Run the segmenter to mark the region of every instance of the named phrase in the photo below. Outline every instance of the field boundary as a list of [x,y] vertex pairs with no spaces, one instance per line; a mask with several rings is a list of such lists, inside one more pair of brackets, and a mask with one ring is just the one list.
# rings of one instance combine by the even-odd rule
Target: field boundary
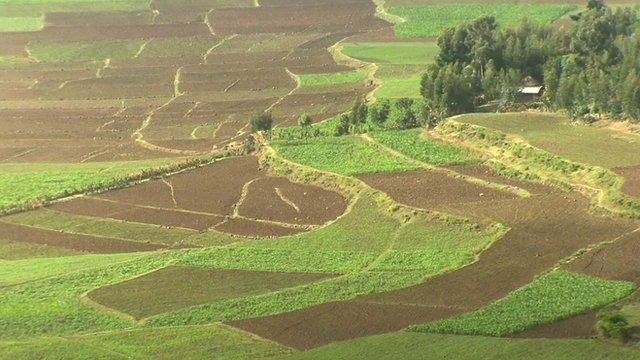
[[523,198],[530,197],[531,193],[524,189],[514,186],[495,183],[471,176],[462,174],[453,170],[432,165],[426,163],[408,156],[402,153],[376,141],[367,134],[362,134],[359,136],[366,141],[376,146],[392,155],[416,165],[425,170],[439,173],[449,177],[462,180],[469,183],[486,187],[502,191],[508,192]]
[[98,194],[113,190],[125,188],[149,181],[164,176],[170,176],[202,167],[213,163],[223,158],[240,155],[238,151],[223,151],[225,152],[216,153],[201,157],[189,158],[180,162],[172,163],[149,169],[144,169],[137,172],[114,179],[107,184],[94,186],[78,189],[66,190],[59,194],[33,199],[26,203],[6,208],[0,208],[0,216],[3,216],[33,210],[58,202],[67,201],[82,196]]
[[497,171],[528,180],[537,180],[547,184],[566,189],[575,189],[591,198],[593,206],[611,213],[633,218],[640,218],[640,199],[625,195],[622,191],[623,179],[618,175],[602,167],[584,164],[568,160],[533,146],[518,137],[505,134],[499,131],[461,121],[461,116],[453,116],[428,134],[434,138],[452,142],[475,151],[492,159],[488,164],[493,166]]

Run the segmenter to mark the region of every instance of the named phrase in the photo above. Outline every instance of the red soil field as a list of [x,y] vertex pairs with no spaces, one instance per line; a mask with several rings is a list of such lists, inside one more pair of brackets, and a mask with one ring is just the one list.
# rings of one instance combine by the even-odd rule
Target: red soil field
[[[487,219],[500,222],[511,228],[508,233],[481,254],[478,261],[465,267],[430,279],[421,284],[391,292],[362,296],[354,300],[321,305],[297,311],[262,318],[242,320],[231,324],[246,330],[295,348],[305,349],[355,337],[397,330],[412,324],[417,324],[477,309],[530,282],[535,276],[581,248],[604,241],[613,240],[639,227],[639,222],[626,219],[613,219],[588,213],[589,201],[580,195],[548,189],[546,193],[527,198],[515,198],[510,194],[500,194],[487,188],[477,188],[436,173],[403,172],[362,176],[369,184],[387,193],[396,200],[408,205],[441,211],[474,219]],[[546,336],[579,336],[584,333],[584,327],[569,331],[568,327],[548,325]],[[376,308],[365,313],[363,304],[387,305],[393,310],[383,310]],[[482,201],[477,201],[478,191],[488,194]],[[402,183],[403,187],[391,186],[389,179],[395,179],[395,184]],[[375,323],[385,324],[376,327]]]

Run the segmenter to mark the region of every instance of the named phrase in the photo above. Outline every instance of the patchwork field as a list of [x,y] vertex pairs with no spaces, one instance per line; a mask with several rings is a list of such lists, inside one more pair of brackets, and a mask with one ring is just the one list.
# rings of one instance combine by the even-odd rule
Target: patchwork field
[[578,124],[561,114],[537,112],[468,114],[435,120],[420,88],[423,75],[439,58],[438,36],[447,28],[491,14],[503,28],[518,25],[526,15],[535,23],[570,22],[585,7],[580,0],[566,2],[411,0],[0,0],[0,359],[417,359],[639,359],[640,315],[638,242],[640,238],[640,140],[632,125]]

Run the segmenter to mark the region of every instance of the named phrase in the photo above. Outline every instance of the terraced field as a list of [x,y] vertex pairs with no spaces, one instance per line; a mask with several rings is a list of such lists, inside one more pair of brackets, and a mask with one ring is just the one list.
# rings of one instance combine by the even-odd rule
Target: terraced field
[[[144,0],[0,0],[0,359],[219,358],[223,359],[480,358],[640,358],[634,332],[630,344],[616,344],[596,330],[598,318],[614,307],[633,327],[640,326],[638,243],[640,232],[640,180],[637,133],[601,124],[580,126],[555,113],[470,114],[449,119],[435,127],[406,129],[397,124],[404,106],[421,116],[420,78],[439,53],[435,37],[445,28],[490,12],[504,25],[516,24],[524,14],[547,24],[579,9],[577,2],[452,3],[447,0]],[[350,123],[347,134],[336,134],[337,125],[352,118],[356,98],[367,103],[366,125]],[[252,133],[250,118],[268,112],[274,119],[272,131]],[[388,127],[371,125],[372,112],[387,104]],[[313,124],[298,124],[305,113]]]

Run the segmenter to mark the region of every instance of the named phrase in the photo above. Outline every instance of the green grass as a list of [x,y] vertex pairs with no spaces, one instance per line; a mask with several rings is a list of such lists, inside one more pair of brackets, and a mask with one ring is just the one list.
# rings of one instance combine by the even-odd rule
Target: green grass
[[141,257],[141,254],[131,253],[125,254],[92,254],[50,258],[28,259],[9,261],[0,260],[0,286],[6,286],[64,274],[74,271],[96,268]]
[[163,359],[167,358],[194,359],[210,358],[214,353],[216,359],[266,359],[278,355],[291,353],[291,350],[275,343],[259,339],[235,329],[219,325],[141,329],[126,331],[116,331],[92,335],[61,338],[45,338],[24,342],[10,342],[0,343],[0,352],[3,358],[19,360],[24,359],[48,358],[65,359],[127,359],[134,358]]
[[168,38],[156,38],[149,41],[138,57],[157,58],[165,58],[196,57],[201,58],[205,56],[208,50],[220,42],[222,38],[216,37],[209,36],[205,37],[190,37]]
[[640,135],[631,133],[620,132],[596,126],[578,125],[572,124],[569,118],[561,115],[524,113],[511,113],[507,114],[475,114],[462,117],[458,121],[469,123],[493,129],[520,137],[530,144],[541,149],[576,162],[610,168],[636,165],[640,164]]
[[537,23],[549,23],[569,12],[578,9],[578,5],[548,4],[448,4],[444,5],[404,6],[392,6],[387,12],[402,17],[407,21],[395,25],[395,32],[398,37],[406,38],[417,37],[438,37],[445,28],[457,26],[462,23],[473,20],[482,15],[494,15],[502,27],[513,27],[518,25],[524,16]]
[[417,218],[401,227],[395,235],[395,240],[392,247],[386,253],[372,268],[372,270],[385,271],[419,271],[431,274],[436,274],[449,269],[455,269],[473,262],[480,253],[496,240],[501,238],[507,231],[505,227],[497,224],[487,228],[476,228],[475,225],[457,222],[449,224],[435,222],[428,219]]
[[422,332],[443,333],[466,335],[479,335],[502,336],[523,331],[537,325],[563,319],[590,311],[616,301],[632,293],[635,289],[635,285],[629,282],[605,280],[566,271],[555,271],[539,277],[529,284],[515,291],[503,298],[477,311],[450,318],[441,321],[410,327],[412,331]]
[[[67,335],[135,327],[129,320],[85,306],[80,299],[81,295],[94,289],[122,282],[167,266],[192,266],[220,269],[327,273],[344,275],[263,294],[254,294],[231,299],[222,299],[153,316],[145,323],[149,326],[191,325],[269,315],[298,309],[326,302],[350,299],[360,295],[397,289],[419,283],[426,277],[463,265],[473,260],[475,255],[502,234],[498,229],[479,230],[471,225],[432,219],[426,214],[416,215],[413,221],[406,223],[389,208],[392,204],[381,195],[369,191],[362,194],[353,211],[318,232],[311,232],[276,240],[258,240],[223,246],[140,254],[135,259],[125,262],[102,264],[70,272],[56,272],[55,276],[20,284],[0,292],[0,339],[11,340],[42,335]],[[7,266],[9,276],[26,278],[51,274],[46,265],[50,261],[55,264],[56,259],[38,259],[25,262],[24,271]],[[43,221],[54,221],[45,216]],[[32,273],[31,268],[42,269]]]
[[284,357],[278,359],[372,359],[387,360],[410,359],[453,359],[466,360],[489,359],[528,359],[532,360],[565,359],[569,360],[578,359],[640,359],[640,354],[635,350],[590,340],[558,339],[504,339],[473,336],[463,336],[413,333],[409,332],[399,332],[367,337],[333,344]]
[[98,12],[121,11],[142,11],[149,10],[148,1],[144,0],[0,0],[0,16],[9,17],[31,17],[52,12]]
[[29,51],[32,56],[39,61],[44,62],[92,61],[102,61],[106,59],[124,59],[133,58],[145,41],[146,40],[109,40],[78,42],[31,43],[28,46]]
[[147,242],[171,245],[179,243],[191,236],[199,233],[194,230],[175,228],[169,228],[148,224],[129,222],[105,218],[99,218],[72,214],[45,209],[20,213],[2,218],[1,221],[70,233],[107,237],[142,242]]
[[59,197],[85,189],[95,188],[120,182],[129,175],[137,173],[145,169],[151,169],[170,164],[173,160],[178,163],[179,159],[161,159],[118,162],[71,164],[67,163],[55,164],[0,164],[0,193],[0,209],[16,206],[21,206],[28,203],[48,198]]
[[76,255],[81,253],[73,250],[50,246],[43,244],[39,244],[19,242],[2,239],[0,234],[0,260],[15,260],[31,258],[47,258],[63,256]]
[[163,269],[120,283],[96,289],[87,294],[90,299],[108,307],[128,314],[138,319],[187,307],[229,299],[257,295],[324,279],[333,276],[329,274],[307,273],[291,273],[267,271],[245,271],[201,268],[197,267],[170,266]]
[[434,42],[353,42],[355,43],[344,42],[342,52],[351,57],[370,62],[374,62],[379,64],[414,65],[427,65],[433,63],[439,51],[438,45]]
[[364,42],[362,43],[344,43],[342,52],[351,57],[378,64],[378,69],[375,75],[383,84],[375,91],[376,97],[392,99],[405,97],[414,98],[419,98],[421,77],[427,65],[433,62],[439,50],[435,42]]
[[37,31],[42,29],[43,25],[43,21],[42,17],[0,17],[0,32],[22,32]]
[[333,73],[311,74],[304,74],[298,75],[301,86],[324,86],[359,82],[364,80],[366,76],[366,72],[359,70],[354,71],[349,71]]
[[388,247],[389,242],[398,230],[401,224],[384,209],[380,208],[373,198],[369,196],[363,196],[354,204],[352,209],[336,223],[309,233],[264,241],[258,240],[244,242],[238,246],[265,249],[274,249],[292,251],[325,251],[329,249],[336,251],[375,253],[381,252]]
[[479,160],[470,153],[465,151],[450,143],[428,139],[421,135],[422,129],[409,129],[411,130],[394,131],[376,132],[371,134],[374,140],[407,156],[416,159],[425,163],[438,166],[477,163]]
[[271,143],[277,154],[290,161],[309,166],[320,170],[349,175],[376,172],[409,170],[418,168],[416,166],[406,162],[387,153],[362,139],[352,136],[336,137],[316,138],[307,140],[281,141],[275,141]]

